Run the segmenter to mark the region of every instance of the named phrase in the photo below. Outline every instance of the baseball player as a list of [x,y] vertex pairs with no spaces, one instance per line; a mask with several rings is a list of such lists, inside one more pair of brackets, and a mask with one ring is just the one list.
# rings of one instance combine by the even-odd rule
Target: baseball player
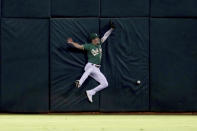
[[81,45],[80,44],[73,41],[72,38],[68,38],[66,42],[74,46],[75,48],[86,51],[87,53],[88,58],[88,62],[85,67],[84,69],[85,71],[80,79],[81,80],[76,80],[75,83],[77,88],[80,88],[81,86],[88,77],[89,76],[90,76],[96,80],[99,84],[98,86],[90,90],[88,90],[87,89],[86,94],[90,102],[92,103],[93,101],[92,97],[98,92],[102,90],[107,87],[108,87],[108,81],[100,70],[101,65],[102,49],[101,44],[105,42],[106,40],[110,35],[114,29],[115,28],[113,23],[111,21],[110,24],[110,28],[104,35],[100,40],[99,36],[95,33],[92,33],[90,36],[91,43],[88,43]]

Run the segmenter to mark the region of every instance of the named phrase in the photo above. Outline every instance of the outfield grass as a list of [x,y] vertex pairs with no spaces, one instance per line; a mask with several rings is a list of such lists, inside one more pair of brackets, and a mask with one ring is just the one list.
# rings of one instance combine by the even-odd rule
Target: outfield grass
[[0,131],[197,131],[197,116],[193,115],[0,115]]

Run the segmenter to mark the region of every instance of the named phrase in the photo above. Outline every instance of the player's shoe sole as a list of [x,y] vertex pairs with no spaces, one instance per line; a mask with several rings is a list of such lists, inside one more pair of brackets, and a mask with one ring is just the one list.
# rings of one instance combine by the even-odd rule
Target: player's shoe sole
[[91,91],[86,91],[86,96],[87,94],[88,100],[92,103],[93,102],[92,97],[93,95],[89,92]]
[[75,86],[78,88],[80,88],[80,85],[79,80],[76,80],[75,82]]

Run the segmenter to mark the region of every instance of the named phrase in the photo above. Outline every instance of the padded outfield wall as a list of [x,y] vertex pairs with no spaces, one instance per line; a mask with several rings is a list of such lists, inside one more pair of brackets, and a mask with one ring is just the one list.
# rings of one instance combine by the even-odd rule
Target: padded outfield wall
[[[178,112],[187,111],[197,111],[197,47],[197,1],[195,0],[90,0],[1,0],[1,19],[0,42],[1,46],[0,81],[0,108],[1,112],[25,112],[29,113],[44,112],[83,112],[87,111],[106,112],[154,111]],[[66,38],[71,37],[77,42],[82,44],[88,41],[88,37],[90,33],[95,32],[102,36],[104,32],[108,29],[110,19],[115,25],[115,29],[109,38],[102,46],[103,50],[103,54],[101,70],[104,74],[109,82],[109,87],[94,96],[94,103],[89,103],[85,94],[85,90],[92,88],[99,84],[89,77],[80,90],[75,88],[73,82],[81,76],[87,61],[85,53],[70,46],[66,43]],[[142,80],[141,85],[136,85],[136,80]]]

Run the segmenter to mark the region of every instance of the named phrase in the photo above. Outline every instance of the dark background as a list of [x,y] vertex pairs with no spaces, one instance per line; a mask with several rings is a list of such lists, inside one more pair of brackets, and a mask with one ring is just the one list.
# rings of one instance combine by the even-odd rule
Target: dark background
[[[171,112],[197,111],[197,30],[197,0],[0,0],[0,77],[0,112],[18,112],[25,113],[48,112],[81,112],[86,111],[109,112],[146,111]],[[94,98],[94,103],[90,104],[85,95],[85,90],[92,88],[99,84],[89,77],[80,90],[76,89],[73,84],[74,80],[79,79],[83,72],[83,68],[86,62],[86,56],[84,52],[77,50],[66,44],[67,37],[73,37],[74,40],[82,44],[88,41],[88,37],[91,32],[95,32],[101,35],[109,28],[108,24],[111,19],[115,24],[116,28],[107,41],[102,45],[103,49],[103,55],[101,71],[104,73],[109,83],[109,87],[97,94]],[[135,83],[138,79],[143,82],[139,87]]]

